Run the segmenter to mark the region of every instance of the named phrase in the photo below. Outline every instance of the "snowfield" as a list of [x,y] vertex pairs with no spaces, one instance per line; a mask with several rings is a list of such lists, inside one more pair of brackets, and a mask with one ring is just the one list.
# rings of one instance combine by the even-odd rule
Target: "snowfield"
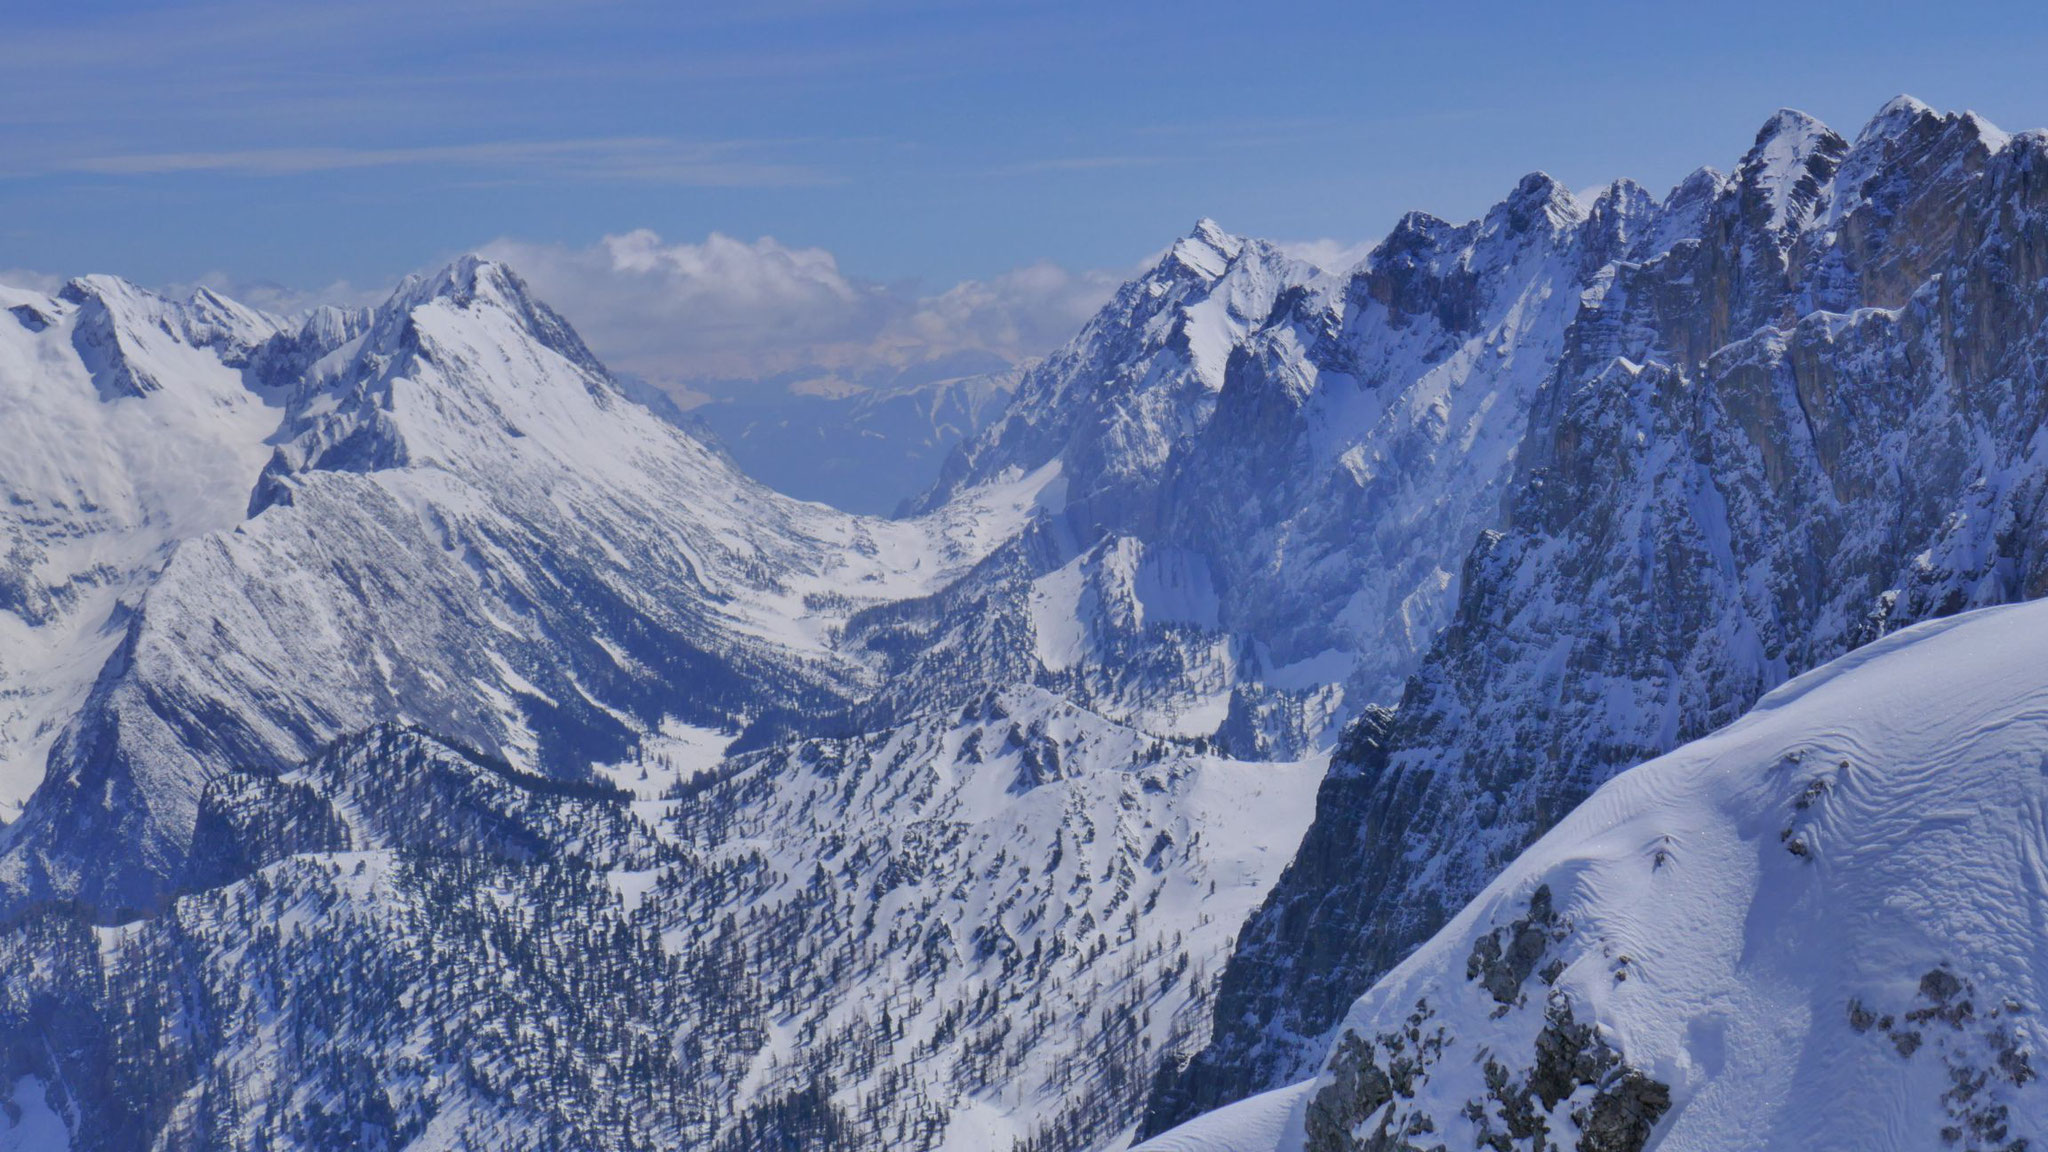
[[1486,1141],[1539,1126],[1558,1147],[1696,1150],[2026,1148],[2048,1138],[2048,1090],[2039,1079],[2048,975],[2048,689],[2048,602],[1975,612],[1909,628],[1781,686],[1736,724],[1613,779],[1528,851],[1441,932],[1358,1001],[1320,1078],[1223,1109],[1140,1147],[1155,1152],[1210,1152],[1382,1146],[1379,1135],[1424,1132],[1447,1148],[1534,1146]]

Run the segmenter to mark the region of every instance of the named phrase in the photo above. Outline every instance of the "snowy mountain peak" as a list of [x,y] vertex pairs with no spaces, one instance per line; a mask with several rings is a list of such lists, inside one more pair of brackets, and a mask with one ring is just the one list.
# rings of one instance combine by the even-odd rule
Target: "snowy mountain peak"
[[1909,95],[1901,94],[1888,101],[1866,124],[1858,134],[1855,142],[1858,147],[1873,139],[1894,137],[1905,132],[1921,119],[1940,116],[1932,107]]
[[514,319],[525,334],[599,378],[610,375],[564,318],[532,294],[523,279],[506,264],[468,253],[431,275],[408,277],[378,311],[378,328],[409,326],[417,309],[439,305],[455,311],[478,313],[494,310]]
[[1974,112],[1942,113],[1911,97],[1902,95],[1887,103],[1861,130],[1843,168],[1845,177],[1855,167],[1860,180],[1904,149],[1916,147],[1944,147],[1948,153],[1943,160],[1952,162],[1960,153],[1981,148],[1985,155],[1998,153],[2010,142],[2010,136]]
[[1242,245],[1243,239],[1224,230],[1214,218],[1205,216],[1197,220],[1187,237],[1200,240],[1222,249],[1234,249]]
[[[2011,138],[1973,113],[1941,113],[1910,97],[1901,96],[1888,103],[1860,132],[1834,177],[1825,224],[1831,230],[1839,229],[1868,205],[1874,209],[1863,213],[1853,233],[1866,239],[1890,234],[1901,214],[1930,221],[1948,216],[1965,187],[1985,174],[1989,160],[2004,149]],[[1903,298],[1896,291],[1909,286],[1902,282],[1885,298],[1894,304]]]
[[1190,233],[1173,245],[1163,266],[1185,268],[1208,280],[1219,279],[1243,251],[1246,244],[1244,239],[1223,231],[1212,219],[1205,217],[1198,221]]
[[59,292],[56,300],[75,309],[70,338],[104,399],[143,396],[164,386],[164,380],[183,377],[195,350],[234,369],[246,365],[252,352],[281,330],[283,322],[201,289],[188,304],[175,301],[114,276],[93,275],[71,279]]
[[1837,135],[1826,124],[1809,114],[1794,108],[1780,108],[1758,129],[1750,155],[1753,157],[1777,144],[1804,151],[1809,150],[1820,142]]
[[500,304],[515,304],[528,296],[524,283],[505,265],[470,252],[461,256],[432,274],[409,277],[394,293],[391,299],[392,306],[407,308],[438,300],[446,300],[458,307],[469,307],[480,298]]
[[1822,122],[1794,109],[1781,109],[1757,131],[1757,141],[1734,173],[1745,194],[1745,206],[1760,209],[1769,231],[1782,232],[1803,226],[1827,197],[1827,189],[1850,143]]
[[283,323],[276,318],[221,295],[210,288],[202,286],[194,290],[186,305],[195,317],[225,327],[230,327],[248,331],[277,330]]
[[564,319],[532,296],[522,279],[502,264],[467,255],[430,276],[409,276],[364,325],[359,316],[340,310],[316,311],[295,334],[289,360],[305,370],[289,406],[280,443],[250,502],[251,514],[290,498],[291,477],[309,470],[371,471],[422,463],[476,477],[491,474],[494,459],[508,452],[554,455],[569,463],[588,450],[587,439],[609,422],[604,410],[622,401],[607,372]]
[[1745,208],[1760,213],[1761,221],[1772,232],[1794,231],[1809,222],[1826,198],[1829,185],[1849,146],[1847,141],[1814,117],[1794,109],[1781,109],[1760,128],[1755,143],[1737,170],[1736,178],[1743,191]]
[[1571,191],[1547,173],[1537,171],[1524,176],[1510,194],[1487,215],[1487,230],[1491,231],[1498,224],[1504,224],[1511,231],[1519,234],[1542,225],[1554,231],[1574,226],[1585,219],[1586,212]]

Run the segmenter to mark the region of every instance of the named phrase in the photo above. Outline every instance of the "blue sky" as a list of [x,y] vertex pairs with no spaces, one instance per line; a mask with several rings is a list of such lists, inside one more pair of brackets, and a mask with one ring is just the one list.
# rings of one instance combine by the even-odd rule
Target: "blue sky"
[[2048,124],[2048,20],[2034,4],[1294,4],[980,2],[668,4],[560,0],[154,3],[9,4],[0,41],[0,269],[115,272],[148,284],[269,282],[312,293],[379,288],[407,271],[483,245],[596,274],[617,259],[601,238],[654,234],[669,277],[719,272],[702,247],[714,233],[799,269],[823,256],[843,283],[808,287],[907,304],[1032,271],[1040,288],[1065,275],[1049,328],[1204,214],[1236,231],[1289,240],[1370,241],[1410,207],[1457,219],[1477,214],[1532,168],[1582,187],[1627,174],[1660,191],[1700,164],[1730,165],[1776,106],[1798,106],[1848,132],[1900,90],[1943,108],[1972,107],[2012,131]]

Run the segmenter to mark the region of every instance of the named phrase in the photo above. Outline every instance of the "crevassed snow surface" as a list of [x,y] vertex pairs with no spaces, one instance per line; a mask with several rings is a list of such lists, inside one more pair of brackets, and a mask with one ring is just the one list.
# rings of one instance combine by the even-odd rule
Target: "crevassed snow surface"
[[[2048,1137],[2048,1091],[2034,1073],[2048,1035],[2040,1015],[2048,982],[2042,927],[2048,908],[2048,645],[2048,602],[1970,613],[1906,630],[1787,683],[1734,725],[1615,778],[1527,852],[1443,931],[1356,1003],[1343,1030],[1367,1038],[1398,1032],[1416,1012],[1449,1039],[1395,1112],[1430,1116],[1447,1147],[1473,1147],[1499,1118],[1487,1101],[1486,1062],[1528,1063],[1548,1005],[1566,1004],[1631,1066],[1668,1087],[1670,1103],[1644,1146],[1666,1152],[1717,1149],[2024,1147]],[[1223,1109],[1144,1146],[1162,1152],[1237,1152],[1298,1147],[1308,1100],[1335,1090],[1328,1065],[1320,1079]],[[1548,989],[1530,977],[1516,1003],[1505,1005],[1469,976],[1479,940],[1516,921],[1547,886],[1562,926],[1544,959],[1561,965]],[[1583,1086],[1545,1114],[1552,1137],[1571,1147],[1593,1086]]]

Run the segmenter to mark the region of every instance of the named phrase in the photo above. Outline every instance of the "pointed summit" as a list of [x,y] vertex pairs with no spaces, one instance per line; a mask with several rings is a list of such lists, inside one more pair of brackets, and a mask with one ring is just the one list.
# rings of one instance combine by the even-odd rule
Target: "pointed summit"
[[378,326],[408,323],[415,309],[440,304],[463,312],[491,308],[509,314],[530,337],[596,376],[610,376],[565,318],[534,296],[525,281],[506,264],[470,252],[429,276],[410,275],[402,282],[378,312]]
[[1545,172],[1535,171],[1524,176],[1509,195],[1489,213],[1486,222],[1489,228],[1503,222],[1511,232],[1521,233],[1542,224],[1558,227],[1570,226],[1584,219],[1585,211],[1569,188]]
[[1862,129],[1835,177],[1828,222],[1833,227],[1865,205],[1879,200],[1889,204],[1879,214],[1887,220],[1901,211],[1904,200],[1920,195],[1954,195],[1956,182],[1982,170],[1982,160],[2006,146],[2008,136],[1973,113],[1942,113],[1904,94],[1886,103]]
[[1174,243],[1162,265],[1167,266],[1179,265],[1209,281],[1221,277],[1242,252],[1245,244],[1243,239],[1226,232],[1211,218],[1202,217],[1186,236]]
[[1803,226],[1826,198],[1828,188],[1849,147],[1848,141],[1817,119],[1799,110],[1782,108],[1760,128],[1753,145],[1738,168],[1735,177],[1742,190],[1747,210],[1761,215],[1759,222],[1773,232]]
[[1921,119],[1939,116],[1932,107],[1909,95],[1902,94],[1891,99],[1871,118],[1857,135],[1856,142],[1859,147],[1868,141],[1883,138],[1896,137]]
[[1759,128],[1754,141],[1752,156],[1776,142],[1786,141],[1803,142],[1836,135],[1826,124],[1807,113],[1794,108],[1780,108]]
[[1197,221],[1188,235],[1188,239],[1196,239],[1220,248],[1241,246],[1242,240],[1223,230],[1214,219],[1204,216]]
[[436,301],[446,301],[460,308],[468,308],[479,300],[501,304],[508,304],[526,300],[528,293],[525,283],[507,266],[474,253],[466,253],[432,274],[407,276],[394,291],[387,306],[409,308]]

